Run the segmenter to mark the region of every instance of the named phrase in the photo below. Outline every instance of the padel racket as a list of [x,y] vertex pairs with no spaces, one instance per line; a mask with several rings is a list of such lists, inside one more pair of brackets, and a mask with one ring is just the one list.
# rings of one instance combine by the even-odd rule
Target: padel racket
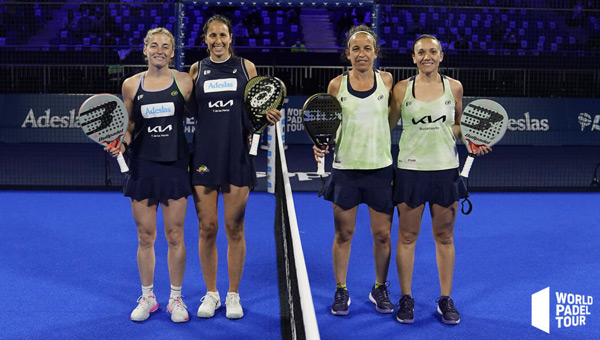
[[284,83],[278,78],[269,76],[258,76],[250,79],[246,85],[244,92],[244,105],[252,126],[253,132],[252,140],[250,150],[250,155],[256,156],[261,133],[269,123],[266,116],[267,112],[272,109],[281,109],[285,100],[286,94],[286,88]]
[[473,101],[467,105],[463,111],[460,124],[462,135],[469,154],[461,171],[460,176],[468,178],[475,156],[474,146],[480,147],[484,146],[491,147],[502,139],[507,129],[508,123],[508,117],[504,108],[496,102],[488,99],[479,99]]
[[[97,94],[87,99],[80,107],[79,112],[78,120],[84,133],[91,139],[99,144],[119,149],[127,130],[129,116],[124,104],[118,97],[110,94]],[[122,153],[119,153],[117,160],[122,173],[129,171],[128,167],[123,157]]]
[[[335,134],[341,122],[342,116],[342,108],[338,99],[330,94],[324,93],[318,93],[308,98],[304,104],[302,110],[302,116],[304,128],[312,142],[321,150],[325,150]],[[317,175],[325,175],[324,166],[324,158],[323,156],[318,164]]]

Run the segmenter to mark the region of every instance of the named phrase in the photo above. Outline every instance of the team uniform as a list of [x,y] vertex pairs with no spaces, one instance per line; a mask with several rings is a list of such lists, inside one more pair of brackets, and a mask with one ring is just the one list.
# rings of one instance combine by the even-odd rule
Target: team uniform
[[392,166],[393,160],[391,154],[391,140],[388,122],[388,103],[389,93],[378,71],[374,70],[374,87],[367,91],[357,91],[351,88],[347,71],[343,74],[338,95],[342,108],[342,121],[336,135],[336,143],[331,175],[328,179],[324,194],[324,198],[347,210],[361,203],[365,203],[370,207],[380,212],[393,213],[392,186],[394,172]]
[[446,77],[442,76],[444,92],[442,96],[432,102],[425,102],[417,100],[414,95],[415,76],[409,80],[402,105],[402,123],[403,129],[399,143],[399,151],[394,190],[394,200],[396,204],[405,202],[413,208],[427,202],[447,207],[459,199],[458,190],[458,170],[459,162],[455,136],[452,130],[455,123],[455,107],[456,101],[452,93],[449,81]]
[[240,187],[248,186],[253,188],[256,176],[253,161],[249,153],[248,137],[250,133],[250,124],[244,110],[243,103],[243,93],[249,77],[242,58],[233,56],[221,63],[214,62],[208,57],[199,62],[198,76],[195,80],[195,99],[198,104],[198,114],[196,118],[196,128],[194,134],[194,147],[191,168],[192,185],[213,186],[234,185]]
[[157,199],[162,200],[177,199],[191,195],[188,167],[189,161],[189,150],[184,131],[183,122],[185,99],[176,81],[174,73],[172,83],[163,90],[146,90],[143,86],[145,74],[143,72],[133,102],[132,120],[136,123],[127,152],[130,171],[126,176],[123,189],[125,196],[139,201],[145,199]]

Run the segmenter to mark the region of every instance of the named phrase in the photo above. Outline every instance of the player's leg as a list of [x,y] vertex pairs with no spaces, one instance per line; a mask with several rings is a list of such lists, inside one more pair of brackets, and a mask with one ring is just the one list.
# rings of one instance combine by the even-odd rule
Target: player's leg
[[333,204],[334,223],[335,233],[332,252],[334,275],[337,285],[345,285],[347,276],[348,266],[351,250],[351,244],[355,229],[356,218],[358,206],[346,210],[335,204]]
[[454,303],[450,296],[452,289],[455,259],[455,251],[453,239],[454,233],[454,226],[458,209],[458,202],[456,201],[448,207],[443,207],[436,204],[431,205],[432,225],[433,236],[436,246],[436,257],[441,291],[441,295],[438,301],[438,311],[442,316],[442,321],[447,324],[458,324],[460,320],[459,314],[454,305]]
[[156,238],[156,218],[158,202],[146,199],[141,201],[131,199],[131,204],[134,221],[136,225],[138,238],[137,261],[140,278],[142,285],[142,294],[138,300],[138,305],[133,311],[130,316],[131,320],[136,321],[143,321],[149,318],[150,313],[158,309],[158,304],[155,296],[153,292],[153,281],[155,265],[155,255],[154,246]]
[[249,194],[249,187],[239,187],[230,185],[228,191],[224,190],[223,195],[225,207],[224,212],[225,222],[225,226],[228,242],[228,248],[227,255],[228,259],[229,281],[229,292],[238,292],[244,266],[246,252],[245,229],[245,212]]
[[210,318],[214,316],[215,310],[221,306],[220,297],[216,284],[217,278],[218,255],[216,241],[218,230],[218,187],[194,186],[194,198],[195,208],[199,223],[199,256],[203,275],[207,290],[206,295],[201,298],[201,304],[198,309],[197,316],[203,318]]
[[412,279],[414,264],[415,250],[418,237],[420,232],[422,215],[426,204],[422,204],[414,208],[410,207],[405,202],[397,205],[398,210],[399,228],[399,234],[397,248],[396,260],[401,290],[402,295],[412,295]]
[[230,185],[228,190],[223,190],[223,194],[225,207],[224,215],[225,219],[225,228],[228,241],[228,247],[227,256],[228,260],[229,288],[226,299],[226,316],[231,319],[239,319],[244,315],[239,296],[239,287],[244,267],[246,252],[245,227],[245,213],[249,192],[249,187],[239,187]]
[[168,245],[168,263],[170,280],[172,285],[181,286],[183,281],[186,262],[186,250],[184,242],[184,224],[188,198],[184,197],[176,200],[172,199],[168,200],[166,204],[162,204],[162,209],[164,218],[165,232],[166,238]]
[[373,236],[373,251],[375,267],[376,281],[369,294],[369,298],[375,305],[377,311],[381,313],[393,313],[394,307],[389,298],[389,294],[387,288],[387,277],[391,254],[391,241],[390,237],[391,231],[392,217],[391,213],[381,212],[369,207],[371,227],[371,231]]
[[432,230],[436,248],[436,258],[438,269],[441,291],[441,295],[446,296],[450,296],[452,288],[455,258],[455,251],[453,239],[454,233],[454,226],[456,218],[458,206],[458,202],[454,202],[450,207],[443,207],[436,204],[432,204],[430,209],[432,218]]
[[332,314],[343,316],[349,313],[350,298],[346,283],[348,267],[351,249],[351,243],[355,230],[356,217],[358,206],[348,209],[344,209],[333,202],[334,225],[335,233],[332,249],[332,254],[334,274],[336,282],[336,290],[333,303],[331,309]]
[[154,246],[156,238],[156,219],[158,204],[159,203],[146,199],[141,201],[131,200],[132,211],[135,224],[137,229],[138,241],[137,258],[138,266],[141,282],[143,286],[148,286],[153,284],[154,271],[155,265],[155,255]]
[[199,223],[199,254],[204,280],[208,291],[217,292],[217,287],[216,285],[217,275],[218,255],[216,241],[218,230],[218,189],[214,187],[200,186],[194,186],[194,199],[195,207]]
[[172,321],[177,322],[184,322],[189,320],[189,315],[187,311],[187,307],[183,301],[181,293],[186,261],[186,251],[184,241],[184,226],[185,214],[187,206],[187,196],[176,200],[171,199],[161,206],[163,211],[166,238],[168,245],[168,260],[169,274],[171,285],[171,292],[168,306],[168,310],[171,314]]

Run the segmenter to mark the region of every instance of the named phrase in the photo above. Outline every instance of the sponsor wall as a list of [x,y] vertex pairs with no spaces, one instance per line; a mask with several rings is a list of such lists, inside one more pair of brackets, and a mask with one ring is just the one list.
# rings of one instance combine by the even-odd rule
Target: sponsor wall
[[[488,98],[498,102],[505,107],[510,119],[507,133],[501,143],[503,145],[559,146],[585,146],[600,145],[600,99],[540,98]],[[77,112],[81,104],[90,95],[46,94],[26,94],[21,95],[0,95],[0,101],[2,108],[0,112],[0,143],[90,143],[91,141],[83,134],[77,121]],[[291,96],[286,99],[285,109],[285,138],[287,144],[311,144],[302,126],[301,108],[308,96]],[[190,142],[194,127],[194,119],[186,118],[185,130]],[[397,143],[400,129],[396,128],[393,134],[393,142]],[[466,97],[463,106],[475,99]]]

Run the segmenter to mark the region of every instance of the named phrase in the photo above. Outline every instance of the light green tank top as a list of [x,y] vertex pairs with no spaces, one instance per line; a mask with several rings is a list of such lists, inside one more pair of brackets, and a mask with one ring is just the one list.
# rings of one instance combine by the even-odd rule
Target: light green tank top
[[337,98],[341,101],[342,109],[342,121],[336,135],[336,145],[334,155],[333,168],[346,170],[351,169],[377,169],[386,167],[392,164],[390,131],[388,121],[388,105],[389,93],[378,71],[375,70],[375,87],[369,91],[359,92],[349,88],[347,71],[343,76]]
[[401,115],[403,128],[399,143],[398,169],[433,171],[457,168],[459,164],[456,142],[456,138],[452,130],[455,123],[455,99],[452,93],[448,79],[443,75],[444,92],[442,96],[432,102],[425,102],[415,99],[413,95],[414,77],[409,81],[402,105]]

